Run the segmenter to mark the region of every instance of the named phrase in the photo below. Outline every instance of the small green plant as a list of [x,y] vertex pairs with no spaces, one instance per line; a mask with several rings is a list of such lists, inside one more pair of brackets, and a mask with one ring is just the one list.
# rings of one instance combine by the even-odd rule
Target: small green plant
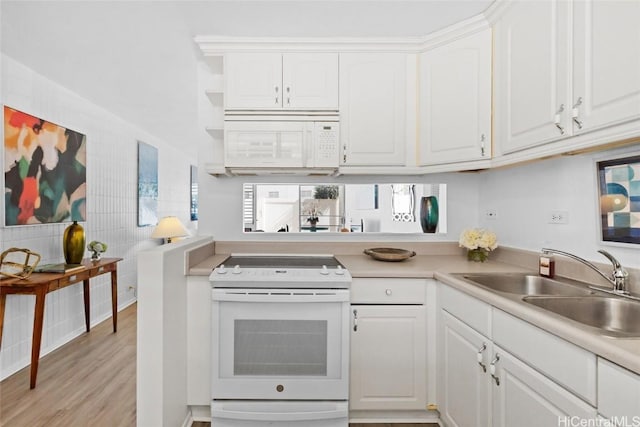
[[314,188],[314,199],[337,199],[339,196],[339,185],[319,185]]

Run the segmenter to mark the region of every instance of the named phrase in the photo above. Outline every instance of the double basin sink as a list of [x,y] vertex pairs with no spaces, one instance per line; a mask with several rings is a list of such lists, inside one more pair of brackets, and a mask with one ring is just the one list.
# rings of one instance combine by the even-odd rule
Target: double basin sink
[[559,280],[523,273],[495,273],[490,274],[456,274],[455,276],[475,285],[485,288],[492,291],[521,298],[524,302],[579,323],[592,329],[597,333],[607,336],[627,338],[636,337],[640,338],[640,302],[608,294],[591,289],[587,285],[563,279]]

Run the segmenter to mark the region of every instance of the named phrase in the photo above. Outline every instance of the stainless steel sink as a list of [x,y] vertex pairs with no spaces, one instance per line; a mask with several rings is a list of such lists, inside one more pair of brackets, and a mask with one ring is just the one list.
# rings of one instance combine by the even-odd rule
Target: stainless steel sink
[[492,273],[488,274],[458,274],[457,276],[469,282],[498,292],[511,294],[524,295],[551,295],[574,296],[580,296],[593,294],[594,292],[585,286],[581,286],[568,282],[555,280],[540,276],[522,273]]
[[532,296],[524,297],[523,300],[528,303],[557,314],[598,330],[601,334],[616,337],[640,337],[640,303],[638,302],[618,297],[600,296],[595,295],[582,297],[552,297]]

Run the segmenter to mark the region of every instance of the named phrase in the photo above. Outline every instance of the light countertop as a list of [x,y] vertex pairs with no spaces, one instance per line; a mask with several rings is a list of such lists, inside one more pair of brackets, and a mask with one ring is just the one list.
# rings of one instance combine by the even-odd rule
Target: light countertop
[[[469,262],[462,255],[417,255],[407,260],[399,262],[388,262],[378,261],[362,254],[339,255],[335,257],[346,267],[354,278],[433,278],[545,330],[602,357],[640,374],[640,338],[613,338],[600,335],[580,324],[523,302],[520,296],[494,292],[468,283],[455,277],[450,273],[507,272],[525,272],[538,273],[518,266],[489,259],[486,263]],[[189,268],[190,275],[209,275],[215,266],[224,261],[229,254],[216,254]]]

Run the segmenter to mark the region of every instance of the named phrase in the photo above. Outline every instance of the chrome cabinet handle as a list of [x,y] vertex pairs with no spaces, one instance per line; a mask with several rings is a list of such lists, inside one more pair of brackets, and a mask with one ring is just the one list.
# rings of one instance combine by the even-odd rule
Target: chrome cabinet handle
[[287,97],[287,104],[290,105],[290,87],[286,87]]
[[479,365],[482,369],[485,374],[487,370],[486,366],[483,362],[483,353],[487,348],[487,347],[486,343],[483,343],[481,347],[478,349],[477,354],[477,361]]
[[480,137],[481,145],[481,156],[484,157],[485,155],[485,134],[481,134],[481,139]]
[[490,373],[496,384],[496,386],[500,386],[500,381],[498,376],[494,375],[496,374],[496,364],[500,359],[499,354],[496,353],[495,357],[494,358],[490,364]]
[[564,128],[560,125],[561,121],[561,117],[560,112],[561,114],[564,110],[564,104],[561,104],[558,110],[555,115],[554,120],[555,125],[559,130],[561,135],[565,135],[565,131]]
[[574,122],[578,127],[578,129],[582,129],[583,125],[583,123],[579,118],[579,109],[578,107],[582,104],[583,100],[582,97],[579,97],[575,104],[573,106],[572,113],[572,117]]
[[279,102],[279,95],[278,97],[279,87],[277,86],[275,86],[275,94],[276,92],[275,100],[275,104],[278,104]]
[[355,308],[353,311],[354,318],[353,331],[356,332],[357,332],[358,324],[357,310]]
[[343,163],[346,164],[347,160],[347,147],[346,142],[343,146]]

